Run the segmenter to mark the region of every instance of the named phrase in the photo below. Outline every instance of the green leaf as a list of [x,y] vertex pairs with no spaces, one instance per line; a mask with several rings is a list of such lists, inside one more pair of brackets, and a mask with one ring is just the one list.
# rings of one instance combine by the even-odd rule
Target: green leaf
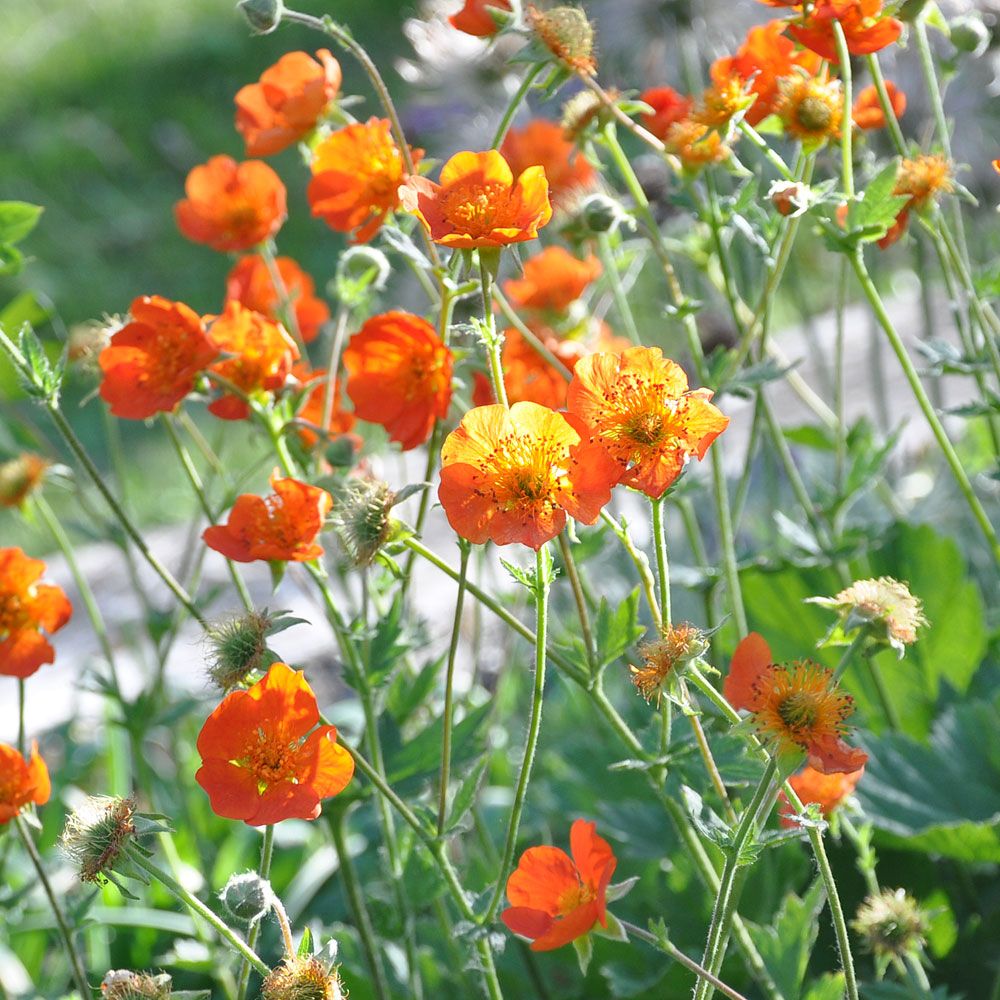
[[405,671],[400,672],[393,680],[389,688],[386,705],[398,725],[402,725],[426,699],[433,689],[444,662],[443,656],[428,662],[413,678]]
[[21,241],[35,228],[43,211],[42,207],[19,201],[5,201],[0,203],[0,244],[15,244]]
[[902,733],[890,733],[867,742],[870,759],[857,791],[867,817],[880,833],[879,840],[905,850],[935,853],[970,862],[1000,862],[1000,752],[995,735],[1000,729],[1000,700],[993,703],[977,702],[961,704],[948,709],[934,725],[928,745]]
[[[439,717],[414,738],[399,749],[387,763],[388,780],[393,783],[417,776],[425,776],[438,771],[440,765],[443,725],[443,720]],[[465,766],[481,749],[481,732],[493,706],[492,701],[470,710],[463,720],[452,728],[452,765],[457,768]]]
[[449,833],[457,829],[462,823],[467,813],[472,809],[489,760],[488,755],[484,755],[476,763],[463,780],[455,794],[451,804],[450,812],[446,821],[444,831]]
[[827,973],[820,979],[811,984],[804,996],[804,1000],[842,1000],[845,995],[845,981],[842,973],[831,974]]
[[851,203],[847,216],[846,227],[849,233],[856,234],[860,242],[870,242],[882,238],[895,222],[898,214],[906,204],[908,197],[894,194],[898,171],[898,163],[894,159],[884,167],[866,186],[860,197]]
[[781,995],[788,1000],[798,1000],[802,995],[802,985],[818,930],[818,915],[825,901],[823,883],[817,879],[801,899],[793,893],[786,896],[772,923],[767,926],[749,925],[749,931]]
[[303,932],[297,951],[297,957],[302,958],[310,956],[312,952],[312,943],[311,932],[307,926]]
[[577,938],[572,942],[580,970],[582,975],[586,976],[592,956],[593,950],[593,945],[591,936],[589,933]]
[[645,627],[638,621],[639,607],[639,591],[637,587],[625,600],[612,609],[606,598],[602,598],[594,624],[594,636],[596,647],[598,666],[605,667],[619,658],[645,633]]

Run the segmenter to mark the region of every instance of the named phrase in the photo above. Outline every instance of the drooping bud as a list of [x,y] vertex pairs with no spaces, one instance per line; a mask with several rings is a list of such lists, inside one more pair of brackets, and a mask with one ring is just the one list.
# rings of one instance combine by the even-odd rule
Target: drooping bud
[[590,75],[596,72],[597,64],[594,55],[594,29],[585,12],[581,8],[570,6],[559,6],[543,12],[531,5],[526,12],[529,25],[542,45],[560,62],[568,68]]
[[172,978],[166,974],[153,975],[125,970],[110,970],[103,979],[100,987],[104,1000],[169,1000],[172,994]]
[[387,256],[379,249],[368,246],[353,246],[340,255],[335,276],[332,281],[330,291],[345,306],[356,308],[368,302],[374,294],[383,289],[391,273],[391,265]]
[[50,463],[36,454],[24,453],[0,465],[0,507],[20,507],[27,499],[42,483]]
[[280,24],[284,10],[283,0],[239,0],[237,5],[255,34],[267,34],[273,32]]
[[135,801],[129,798],[94,796],[89,798],[69,816],[61,840],[61,846],[65,854],[76,865],[81,882],[104,884],[122,860],[126,846],[136,836]]
[[900,888],[895,890],[885,889],[866,898],[858,910],[852,926],[863,940],[868,950],[880,959],[902,958],[908,955],[919,955],[929,929],[929,917],[915,899]]
[[972,11],[954,18],[949,24],[949,38],[952,44],[958,51],[977,57],[983,54],[989,46],[991,33],[978,11]]
[[621,205],[609,196],[598,193],[594,193],[587,196],[580,204],[578,216],[590,233],[603,233],[615,231],[616,227],[627,217]]
[[270,883],[253,871],[231,876],[220,894],[221,901],[232,916],[238,920],[251,925],[259,921],[271,909],[273,898]]
[[315,957],[289,959],[275,969],[265,978],[261,991],[262,1000],[345,1000],[346,996],[336,967],[331,968]]

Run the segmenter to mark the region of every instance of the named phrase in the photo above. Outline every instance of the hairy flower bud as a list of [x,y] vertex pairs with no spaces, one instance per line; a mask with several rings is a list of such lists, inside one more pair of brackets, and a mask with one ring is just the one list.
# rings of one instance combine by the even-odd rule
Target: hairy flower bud
[[581,8],[570,6],[560,6],[544,11],[532,6],[527,9],[528,23],[543,46],[559,61],[572,69],[591,75],[596,71],[596,60],[594,56],[594,30],[585,12]]
[[271,909],[273,897],[270,883],[255,872],[252,871],[231,876],[220,894],[221,901],[234,918],[248,924],[255,924]]
[[768,197],[778,214],[784,217],[795,218],[805,213],[810,205],[810,189],[805,185],[797,182],[775,181],[768,192]]
[[42,483],[50,463],[39,456],[31,453],[24,453],[0,465],[0,507],[20,507],[27,499]]
[[953,46],[959,51],[977,57],[983,54],[989,45],[991,36],[990,30],[984,22],[981,14],[977,11],[972,11],[954,18],[949,24],[949,38]]
[[69,816],[61,840],[62,850],[77,867],[81,881],[102,884],[108,880],[110,874],[121,860],[126,847],[136,834],[135,803],[133,799],[95,796],[89,798]]
[[379,480],[366,478],[349,481],[343,500],[338,504],[335,520],[339,535],[353,563],[357,566],[366,566],[371,564],[376,555],[392,534],[392,521],[390,511],[399,498],[386,483]]
[[897,958],[919,954],[929,929],[928,915],[915,900],[901,888],[895,890],[885,889],[866,898],[858,910],[852,926],[863,940],[868,949],[879,959]]
[[169,1000],[172,994],[172,978],[166,974],[153,975],[125,970],[109,970],[102,981],[100,988],[104,1000]]
[[283,0],[239,0],[237,5],[255,34],[265,34],[273,32],[279,26],[284,10]]
[[675,625],[667,626],[659,639],[640,647],[639,652],[645,662],[643,668],[631,667],[632,681],[638,691],[648,703],[655,694],[659,703],[663,684],[679,670],[685,663],[702,655],[708,647],[708,640],[703,631],[688,622]]

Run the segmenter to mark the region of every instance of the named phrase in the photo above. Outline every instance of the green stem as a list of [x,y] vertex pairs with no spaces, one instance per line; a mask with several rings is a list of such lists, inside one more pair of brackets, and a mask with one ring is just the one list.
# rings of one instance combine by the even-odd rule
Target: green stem
[[450,776],[453,716],[454,712],[454,680],[467,578],[468,562],[471,550],[469,543],[462,543],[460,553],[460,562],[458,588],[453,624],[447,659],[442,738],[442,754],[439,783],[437,833],[439,837],[443,834],[446,817],[448,788]]
[[258,247],[260,255],[264,262],[277,298],[277,312],[295,343],[299,356],[305,360],[308,356],[306,347],[299,325],[294,303],[278,267],[275,248],[272,240],[267,239]]
[[480,251],[479,258],[479,266],[480,282],[486,340],[490,377],[495,397],[505,408],[509,408],[509,402],[506,391],[502,361],[502,339],[498,333],[493,312],[493,279]]
[[94,995],[88,983],[84,967],[73,940],[70,928],[43,866],[41,858],[22,817],[18,814],[15,818],[15,825],[23,845],[31,860],[37,876],[50,905],[70,966],[71,975],[80,993],[81,1000],[87,1000]]
[[782,158],[776,153],[762,136],[744,119],[740,121],[738,129],[758,150],[784,179],[790,181],[795,180],[794,174]]
[[840,21],[835,18],[831,22],[836,46],[841,78],[843,109],[840,146],[841,158],[842,184],[846,198],[850,201],[854,198],[853,154],[852,146],[853,128],[853,87],[851,61],[845,34]]
[[220,936],[235,951],[253,966],[256,971],[263,976],[268,975],[271,970],[237,933],[230,928],[222,919],[172,877],[149,860],[144,853],[133,846],[129,846],[124,849],[130,861],[158,881],[182,903],[213,927]]
[[[274,828],[273,824],[267,824],[264,829],[261,851],[261,858],[258,871],[261,879],[265,881],[269,880],[273,854],[273,846]],[[247,993],[251,968],[251,962],[244,958],[240,965],[237,982],[237,1000],[243,1000]],[[252,923],[248,930],[247,945],[251,951],[255,951],[261,929],[262,919]]]
[[671,605],[668,557],[663,510],[665,501],[661,498],[651,498],[650,503],[652,514],[652,530],[658,577],[658,600],[661,616],[663,630],[669,629],[671,622]]
[[26,687],[24,678],[18,678],[18,735],[17,739],[19,752],[22,757],[26,757],[26,737],[25,718],[26,696]]
[[608,233],[601,232],[597,236],[598,255],[608,282],[619,318],[624,326],[626,334],[631,342],[636,345],[641,345],[641,339],[630,304],[626,295]]
[[374,992],[378,1000],[386,1000],[391,997],[369,912],[365,900],[365,895],[348,849],[344,826],[346,817],[345,809],[335,806],[328,815],[328,823],[339,861],[340,870],[366,960],[372,975]]
[[597,673],[597,663],[595,647],[590,617],[583,588],[578,570],[566,532],[562,531],[557,538],[563,563],[571,586],[579,620],[587,659],[591,675]]
[[721,993],[733,1000],[747,1000],[744,996],[727,985],[706,969],[695,961],[691,959],[670,942],[626,921],[619,921],[627,932],[658,949],[689,970],[702,980],[710,984]]
[[492,297],[499,307],[501,312],[509,323],[519,332],[526,343],[530,346],[554,368],[568,383],[572,378],[572,371],[566,367],[565,363],[547,347],[535,332],[531,330],[517,314],[498,288],[494,284],[491,288]]
[[879,701],[882,708],[885,720],[889,728],[894,731],[900,731],[902,727],[898,713],[879,666],[874,657],[868,657],[868,663],[870,672]]
[[513,120],[517,112],[533,85],[537,77],[548,64],[544,61],[531,66],[508,104],[502,117],[498,124],[493,137],[491,148],[497,150],[501,147]]
[[873,53],[867,56],[867,62],[883,114],[885,118],[890,138],[896,151],[901,155],[906,156],[906,143],[886,87],[886,83],[877,54]]
[[656,629],[658,633],[662,632],[663,624],[662,614],[656,594],[656,583],[647,556],[636,548],[624,520],[620,524],[606,510],[602,510],[601,517],[616,535],[635,566],[639,577],[640,583]]
[[515,791],[501,863],[493,896],[481,922],[485,927],[491,925],[502,900],[516,845],[519,826],[535,756],[540,730],[545,680],[547,613],[550,559],[543,545],[536,553],[534,586],[536,614],[535,673],[532,702],[527,737],[519,776]]
[[864,879],[869,894],[876,895],[880,892],[880,887],[875,869],[875,856],[870,844],[845,813],[841,810],[838,820],[840,827],[852,843],[858,855],[856,867]]
[[984,509],[975,494],[968,476],[929,399],[916,370],[897,331],[865,266],[861,250],[851,255],[851,263],[864,292],[879,322],[886,334],[913,394],[944,456],[958,487],[971,511],[987,542],[996,563],[1000,568],[1000,540]]

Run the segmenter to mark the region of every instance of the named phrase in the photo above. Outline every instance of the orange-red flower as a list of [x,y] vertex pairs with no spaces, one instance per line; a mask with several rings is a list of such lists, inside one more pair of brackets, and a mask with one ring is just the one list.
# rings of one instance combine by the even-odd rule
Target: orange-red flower
[[621,482],[658,499],[680,475],[692,455],[701,460],[714,440],[724,431],[730,421],[710,401],[712,394],[708,389],[689,390],[686,374],[676,363],[663,357],[660,348],[633,347],[618,353],[600,352],[581,359],[576,365],[568,396],[568,409],[585,423],[620,465]]
[[898,213],[894,224],[878,242],[880,248],[885,249],[897,242],[907,230],[911,210],[920,211],[940,195],[954,191],[952,164],[941,154],[924,154],[911,159],[904,158],[901,162],[893,194],[907,197],[908,201]]
[[470,35],[478,37],[488,37],[493,35],[499,30],[497,25],[487,8],[493,7],[506,11],[511,11],[509,0],[464,0],[464,5],[462,9],[448,18],[450,24],[455,28]]
[[194,777],[209,795],[212,811],[223,818],[241,820],[252,826],[268,825],[292,818],[311,820],[319,817],[322,799],[339,794],[353,777],[354,762],[347,750],[338,744],[335,726],[318,726],[319,713],[315,696],[303,674],[280,662],[273,664],[264,678],[245,691],[239,689],[226,696],[205,722],[196,744],[203,763]]
[[[887,123],[875,86],[870,84],[860,92],[852,108],[852,117],[856,126],[864,130],[883,129]],[[897,120],[904,113],[907,105],[906,94],[890,81],[886,81],[885,85],[890,104]]]
[[778,80],[794,72],[797,66],[811,75],[819,70],[820,58],[810,51],[797,50],[793,42],[784,36],[785,21],[773,20],[766,24],[752,27],[735,55],[718,59],[711,67],[712,80],[717,84],[735,75],[749,82],[749,93],[757,96],[755,102],[748,109],[745,116],[747,122],[754,126],[772,113],[779,95]]
[[28,678],[44,664],[54,662],[55,651],[43,633],[53,634],[66,624],[72,613],[71,605],[62,589],[57,586],[38,582],[46,568],[44,562],[29,557],[18,547],[0,549],[0,675]]
[[[864,772],[864,767],[847,774],[843,773],[826,774],[811,767],[807,766],[789,778],[789,783],[804,805],[815,804],[819,805],[823,816],[828,817],[836,807],[853,792]],[[785,828],[793,828],[797,825],[792,818],[794,811],[783,792],[779,795],[781,824]]]
[[186,305],[156,296],[136,298],[130,306],[132,320],[112,336],[108,347],[103,349],[98,359],[103,376],[99,395],[109,403],[112,414],[129,419],[145,419],[159,412],[170,412],[193,389],[196,376],[217,357],[218,351],[209,338],[201,318]]
[[581,296],[589,284],[601,276],[602,267],[597,258],[591,255],[585,260],[579,260],[561,246],[550,246],[525,262],[523,278],[507,280],[504,284],[504,291],[512,304],[520,308],[561,312]]
[[33,492],[41,486],[50,463],[38,455],[26,452],[0,464],[0,506],[11,508],[20,507]]
[[298,51],[287,53],[261,75],[257,83],[244,86],[236,93],[236,128],[244,138],[247,155],[255,157],[271,155],[281,151],[313,130],[327,106],[337,96],[342,80],[341,66],[328,49],[317,50],[315,59],[306,52]]
[[[405,178],[404,159],[392,136],[389,120],[372,117],[368,122],[351,124],[330,134],[316,146],[311,167],[313,177],[308,186],[307,194],[313,215],[322,218],[334,231],[352,233],[353,241],[363,243],[371,240],[383,223],[387,215],[400,207],[399,189]],[[422,158],[423,150],[410,149],[411,157],[415,165]]]
[[[266,263],[260,255],[243,256],[227,276],[226,299],[238,301],[247,308],[263,314],[273,321],[278,322],[281,299]],[[323,324],[329,319],[330,311],[325,302],[315,296],[315,282],[291,257],[277,257],[275,262],[279,276],[292,306],[303,342],[309,343],[316,339]]]
[[31,803],[42,805],[48,801],[51,793],[49,774],[44,761],[38,753],[37,744],[33,742],[30,758],[26,761],[18,751],[9,745],[0,743],[0,827],[16,817],[25,806]]
[[183,235],[194,242],[205,244],[220,252],[241,251],[254,247],[277,233],[287,216],[286,189],[277,174],[264,161],[250,160],[240,163],[227,156],[214,156],[205,164],[194,167],[188,175],[185,184],[186,198],[175,205],[175,215],[178,226]]
[[429,438],[435,421],[446,417],[450,403],[453,356],[431,325],[420,317],[401,311],[393,311],[369,318],[357,334],[352,337],[343,355],[343,363],[348,375],[347,390],[358,418],[380,424],[405,451],[417,447]]
[[324,369],[306,370],[305,366],[300,364],[293,367],[293,374],[305,385],[316,383],[307,393],[305,401],[297,413],[297,418],[304,426],[299,426],[299,436],[306,447],[312,447],[319,439],[319,432],[321,428],[329,438],[349,433],[355,425],[355,413],[344,410],[342,403],[342,383],[339,378],[335,380],[328,421],[324,422],[326,415],[327,378],[328,372]]
[[322,557],[323,550],[316,540],[332,507],[332,497],[324,490],[292,478],[280,478],[276,469],[270,481],[274,493],[265,497],[249,494],[239,496],[229,514],[226,524],[208,527],[202,537],[208,546],[230,559],[239,562],[262,561],[308,561]]
[[[867,55],[881,50],[897,41],[902,31],[901,22],[884,14],[882,0],[815,0],[810,10],[788,26],[788,32],[800,44],[825,59],[836,62],[838,58],[833,23],[839,21],[844,33],[849,53],[854,56]],[[780,6],[802,6],[781,3]]]
[[[234,301],[228,301],[223,313],[211,323],[209,333],[217,348],[229,356],[211,366],[210,371],[224,378],[249,397],[281,389],[298,355],[298,350],[285,330],[262,315]],[[208,405],[209,411],[223,420],[245,420],[250,414],[248,402],[239,395],[226,393]]]
[[799,661],[789,664],[775,664],[766,640],[753,631],[741,641],[734,653],[729,672],[724,682],[723,693],[734,709],[748,709],[761,737],[781,753],[804,751],[808,754],[808,765],[824,774],[849,773],[859,770],[869,758],[864,751],[850,746],[841,739],[847,729],[844,720],[853,712],[853,698],[838,688],[830,671],[810,661]]
[[434,242],[456,248],[497,247],[537,238],[539,229],[547,224],[552,214],[545,172],[541,166],[529,166],[516,177],[503,155],[494,150],[482,152],[460,152],[449,159],[442,169],[438,185],[423,177],[413,177],[399,190],[404,207],[415,214],[425,226]]
[[501,147],[501,152],[515,175],[522,175],[531,167],[542,167],[547,181],[549,198],[554,207],[558,207],[574,194],[593,188],[596,181],[596,171],[571,141],[567,140],[560,125],[544,119],[535,119],[523,127],[510,129]]
[[499,545],[519,542],[536,549],[562,532],[568,514],[588,525],[594,522],[607,502],[620,471],[603,447],[588,439],[587,429],[575,416],[561,414],[533,402],[518,402],[507,409],[500,404],[477,407],[465,414],[458,428],[448,436],[442,450],[441,482],[438,495],[451,525],[458,534],[476,544],[490,540]]
[[687,116],[693,108],[692,98],[680,94],[673,87],[663,86],[648,89],[641,93],[639,99],[653,108],[653,114],[642,114],[641,122],[645,128],[659,139],[664,140],[671,125]]
[[501,919],[513,933],[532,940],[531,951],[547,951],[563,946],[590,932],[597,923],[607,927],[607,890],[617,862],[610,845],[596,834],[596,824],[579,819],[573,823],[570,833],[571,857],[559,848],[547,846],[531,847],[523,853],[515,870],[508,879],[506,891],[512,906],[502,912]]
[[680,159],[686,172],[696,173],[707,165],[725,161],[730,156],[731,150],[718,131],[696,120],[692,115],[676,121],[668,128],[664,141],[666,149]]

